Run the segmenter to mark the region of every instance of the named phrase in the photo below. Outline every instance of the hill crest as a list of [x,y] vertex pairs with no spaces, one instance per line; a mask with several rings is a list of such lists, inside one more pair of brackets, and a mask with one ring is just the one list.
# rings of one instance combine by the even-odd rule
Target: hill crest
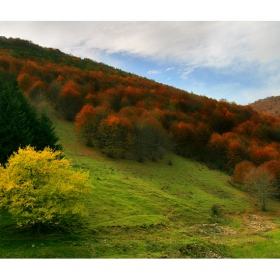
[[250,104],[249,104],[252,108],[260,113],[265,113],[273,116],[277,116],[277,118],[280,114],[280,96],[273,96],[258,100]]

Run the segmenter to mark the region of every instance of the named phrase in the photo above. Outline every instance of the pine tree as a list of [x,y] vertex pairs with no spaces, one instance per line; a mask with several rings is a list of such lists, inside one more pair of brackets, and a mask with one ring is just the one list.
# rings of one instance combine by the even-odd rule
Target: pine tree
[[54,130],[55,130],[51,121],[44,112],[43,112],[39,118],[37,118],[37,125],[35,128],[36,134],[35,132],[34,142],[34,146],[35,146],[37,150],[42,150],[47,146],[55,150],[61,150],[62,148],[63,147],[59,144],[55,144],[57,143],[59,139],[56,135]]
[[16,87],[16,83],[5,81],[0,75],[0,136],[1,134],[0,143],[0,162],[2,163],[6,162],[7,158],[20,146],[25,146],[33,141],[33,135],[32,128],[30,124],[29,120],[35,121],[35,115],[32,111],[30,107],[26,106],[27,105],[19,92]]
[[34,109],[28,102],[27,100],[19,89],[16,80],[9,80],[5,79],[0,74],[0,163],[5,164],[10,155],[20,147],[24,148],[28,145],[34,146],[38,150],[42,150],[45,146],[49,146],[52,148],[58,149],[60,147],[55,144],[58,139],[55,135],[51,123],[45,116],[38,118]]

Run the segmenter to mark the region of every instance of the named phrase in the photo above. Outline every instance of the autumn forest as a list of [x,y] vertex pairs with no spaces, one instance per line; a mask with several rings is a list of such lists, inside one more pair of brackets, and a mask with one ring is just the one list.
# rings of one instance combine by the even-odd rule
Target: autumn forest
[[212,168],[218,168],[227,172],[232,173],[236,165],[244,161],[249,161],[256,165],[280,160],[280,122],[279,118],[258,113],[249,106],[242,106],[222,100],[216,100],[184,91],[143,78],[88,59],[82,59],[64,54],[57,49],[44,48],[24,40],[1,37],[0,44],[0,71],[6,77],[16,79],[20,88],[32,104],[54,108],[61,118],[74,123],[78,133],[83,137],[85,145],[92,146],[101,150],[111,158],[128,158],[143,162],[152,160],[157,161],[163,158],[164,152],[174,152],[185,157],[193,158],[205,163]]

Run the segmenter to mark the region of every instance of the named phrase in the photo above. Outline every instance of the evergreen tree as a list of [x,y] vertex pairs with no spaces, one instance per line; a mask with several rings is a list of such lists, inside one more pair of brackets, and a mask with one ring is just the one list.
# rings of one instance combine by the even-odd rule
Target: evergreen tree
[[50,147],[58,150],[59,146],[55,144],[58,139],[55,135],[50,120],[47,119],[47,116],[42,116],[38,119],[36,113],[22,93],[19,89],[16,81],[4,79],[2,75],[0,75],[0,163],[4,164],[12,153],[20,147],[24,148],[28,145],[34,146],[38,150],[42,150],[46,146],[50,146]]
[[34,145],[37,150],[42,150],[47,146],[55,150],[61,150],[62,146],[59,144],[55,144],[58,142],[59,138],[56,136],[53,125],[51,121],[44,112],[43,112],[39,118],[37,120],[37,125],[35,128],[36,134],[35,132]]
[[30,120],[35,121],[36,116],[29,106],[26,106],[27,104],[17,89],[15,82],[4,81],[3,77],[0,76],[0,136],[1,134],[0,143],[0,162],[4,163],[13,152],[20,146],[25,146],[33,142],[33,135],[32,126],[30,126]]

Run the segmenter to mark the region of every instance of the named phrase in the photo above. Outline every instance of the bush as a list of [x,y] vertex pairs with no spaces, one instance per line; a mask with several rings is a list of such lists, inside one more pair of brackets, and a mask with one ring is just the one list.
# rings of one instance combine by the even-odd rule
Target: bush
[[221,216],[223,212],[223,210],[221,206],[222,205],[217,204],[213,204],[211,208],[212,215],[219,216]]
[[38,231],[43,228],[73,229],[82,225],[86,220],[87,212],[83,202],[85,195],[91,191],[92,187],[88,180],[89,174],[72,170],[69,161],[61,157],[61,152],[46,148],[42,151],[37,151],[28,145],[25,149],[20,149],[10,157],[5,167],[0,165],[0,205],[8,210],[16,220],[19,227],[36,228]]

